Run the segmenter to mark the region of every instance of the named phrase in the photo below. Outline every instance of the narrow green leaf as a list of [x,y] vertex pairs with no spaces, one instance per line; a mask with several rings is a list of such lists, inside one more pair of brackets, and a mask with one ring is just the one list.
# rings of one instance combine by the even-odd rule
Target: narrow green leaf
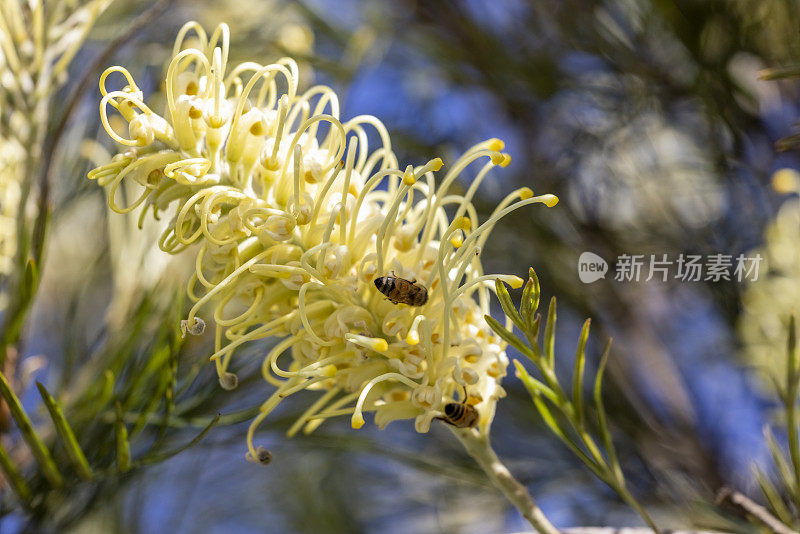
[[11,486],[23,505],[27,506],[31,497],[31,493],[29,488],[6,450],[0,441],[0,467],[5,475]]
[[529,272],[529,278],[523,290],[520,309],[521,316],[529,330],[533,324],[535,312],[538,308],[540,295],[540,288],[538,278],[534,270],[530,267]]
[[585,349],[589,334],[591,319],[587,319],[584,324],[580,335],[579,340],[574,367],[572,392],[573,402],[576,412],[576,416],[580,427],[583,428],[584,424],[585,410],[583,399],[583,388],[585,368]]
[[779,379],[774,376],[771,373],[768,377],[781,403],[785,405],[788,401],[788,392],[784,390],[783,385]]
[[38,271],[36,263],[33,258],[29,258],[26,264],[24,281],[27,295],[29,299],[35,294],[38,284]]
[[202,429],[200,433],[195,436],[190,442],[176,449],[160,454],[144,457],[140,463],[141,465],[158,463],[168,459],[198,444],[211,430],[220,420],[222,416],[219,412],[207,426]]
[[54,461],[50,452],[36,433],[30,420],[23,408],[19,400],[12,390],[4,375],[0,371],[0,394],[6,402],[9,408],[11,414],[18,426],[23,437],[30,447],[33,454],[40,466],[44,475],[51,484],[56,487],[60,487],[63,483],[63,479]]
[[548,406],[544,403],[539,395],[533,395],[532,399],[541,417],[550,430],[557,436],[564,441],[569,441],[566,435],[559,426],[557,421],[550,410]]
[[538,344],[538,338],[540,330],[541,322],[541,315],[536,312],[534,319],[531,324],[530,331],[534,339],[530,340],[532,344]]
[[556,298],[552,296],[549,306],[547,320],[545,327],[544,352],[546,358],[550,369],[554,369],[555,351],[554,353],[556,317]]
[[601,480],[609,482],[609,473],[605,472],[602,466],[596,464],[561,428],[549,408],[539,396],[533,396],[532,399],[537,410],[548,428]]
[[610,351],[613,339],[609,339],[602,355],[598,368],[594,384],[594,399],[597,411],[598,424],[602,439],[615,475],[620,482],[624,481],[624,476],[621,470],[607,421],[607,417],[602,398],[602,382]]
[[144,428],[160,403],[162,399],[162,388],[160,386],[159,389],[151,395],[147,405],[145,405],[128,433],[130,439],[139,434]]
[[[172,365],[171,352],[171,344],[165,343],[160,349],[155,350],[144,371],[140,376],[151,385],[146,390],[153,391],[145,405],[141,407],[139,417],[129,430],[129,440],[137,435],[145,426],[153,413],[166,397],[170,384],[170,370]],[[123,405],[123,409],[127,414],[133,407],[140,406],[145,399],[132,395],[128,403]],[[133,386],[129,386],[129,391],[137,391]]]
[[[18,291],[13,307],[5,311],[4,316],[3,332],[0,338],[0,346],[7,347],[16,343],[20,336],[37,288],[38,278],[36,262],[29,256],[27,260],[23,260],[15,267],[22,273],[21,286]],[[6,353],[4,349],[0,354],[0,363],[5,362]],[[26,245],[22,245],[18,250],[22,251],[26,250]],[[29,241],[26,236],[25,243]]]
[[55,425],[57,431],[65,447],[70,458],[74,464],[78,473],[82,478],[89,479],[93,479],[93,473],[85,456],[79,445],[74,433],[71,427],[66,419],[60,406],[41,383],[37,381],[36,384],[45,405]]
[[537,379],[531,376],[518,360],[514,359],[513,361],[517,371],[517,376],[522,382],[532,397],[538,395],[543,395],[554,404],[558,405],[559,397],[552,389]]
[[520,307],[519,311],[525,325],[529,325],[529,319],[532,312],[531,305],[531,294],[533,291],[533,279],[530,277],[523,287],[523,291],[520,303]]
[[117,462],[118,470],[122,473],[127,472],[131,466],[131,459],[130,446],[127,429],[124,422],[121,405],[117,402],[116,407],[116,415],[117,413],[115,428],[117,451]]
[[792,66],[769,68],[759,71],[758,76],[759,80],[775,80],[785,78],[793,78],[800,77],[800,65],[792,65]]
[[504,312],[521,331],[525,332],[525,325],[519,312],[514,306],[511,298],[504,283],[500,279],[495,279],[495,287],[497,296]]
[[798,367],[797,341],[796,336],[795,319],[794,315],[790,315],[787,340],[787,368],[786,372],[787,380],[787,397],[786,402],[796,402],[797,398],[798,384],[798,380],[800,377],[800,371]]
[[[160,426],[153,446],[154,448],[162,443],[165,437],[168,426],[168,422],[173,413],[175,405],[175,400],[178,394],[177,389],[177,375],[178,355],[182,341],[174,328],[172,331],[172,342],[170,346],[170,355],[167,386],[164,393],[165,401],[165,409],[163,418],[163,422]],[[186,377],[189,384],[193,383],[192,372],[186,374]]]
[[795,494],[794,479],[792,469],[783,451],[778,444],[769,426],[764,425],[763,433],[772,456],[773,462],[777,469],[782,482],[788,493]]
[[782,138],[777,140],[774,145],[777,151],[781,152],[793,149],[800,145],[800,134],[794,134]]
[[103,375],[103,381],[97,403],[98,410],[108,405],[113,397],[114,383],[115,379],[113,371],[106,370]]
[[[126,385],[127,390],[132,392],[141,391],[148,388],[143,387],[144,384],[151,385],[151,381],[157,381],[162,370],[169,356],[169,346],[162,346],[157,349],[153,349],[149,358],[146,364],[142,366],[137,366],[132,375],[127,378]],[[139,405],[140,397],[136,395],[130,395],[122,405],[123,411],[129,411],[135,409]],[[133,435],[136,433],[132,431],[129,433]]]
[[795,325],[795,317],[791,314],[787,339],[787,387],[784,402],[787,430],[788,447],[792,465],[793,479],[793,484],[790,486],[793,490],[795,505],[800,507],[800,436],[798,435],[797,406],[798,389],[797,348]]
[[778,491],[766,475],[756,468],[754,468],[754,475],[771,509],[771,512],[781,521],[788,526],[792,527],[793,523],[792,516]]
[[539,363],[535,353],[516,336],[510,332],[498,321],[489,315],[485,315],[485,320],[496,334],[538,365]]

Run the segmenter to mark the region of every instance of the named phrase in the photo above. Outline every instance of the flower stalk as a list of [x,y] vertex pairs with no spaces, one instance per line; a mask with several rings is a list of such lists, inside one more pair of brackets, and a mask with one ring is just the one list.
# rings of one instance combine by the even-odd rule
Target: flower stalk
[[506,497],[540,534],[558,534],[559,532],[546,517],[524,486],[514,478],[510,472],[499,459],[491,446],[488,435],[481,435],[471,429],[458,429],[452,428],[452,432],[462,444],[467,452],[479,465],[491,481]]

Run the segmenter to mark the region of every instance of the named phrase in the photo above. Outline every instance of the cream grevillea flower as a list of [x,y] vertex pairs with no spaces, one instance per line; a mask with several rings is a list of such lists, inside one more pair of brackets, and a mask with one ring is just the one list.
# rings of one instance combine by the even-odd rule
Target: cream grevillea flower
[[5,139],[0,136],[0,275],[8,275],[13,267],[13,263],[17,248],[16,232],[18,211],[21,193],[21,186],[19,178],[21,165],[25,157],[25,150],[16,139]]
[[39,166],[50,117],[50,100],[66,80],[70,64],[80,49],[94,23],[113,0],[79,0],[68,2],[46,2],[42,0],[3,0],[0,10],[0,309],[5,308],[8,297],[15,298],[21,285],[22,266],[29,258],[29,247],[34,221],[39,214],[31,192],[36,192],[34,178],[40,171]]
[[743,353],[748,362],[758,369],[768,385],[771,378],[784,376],[786,367],[786,349],[787,323],[789,315],[797,312],[800,299],[800,197],[800,173],[791,169],[780,169],[773,176],[773,187],[778,193],[794,195],[784,201],[773,221],[765,229],[763,246],[746,255],[753,257],[759,254],[764,260],[760,266],[758,279],[749,284],[743,296],[743,313],[739,323],[739,332],[743,342]]
[[[121,214],[142,207],[140,218],[167,212],[171,218],[159,246],[173,255],[191,246],[196,255],[196,270],[187,288],[194,304],[182,326],[191,333],[200,333],[209,317],[215,324],[215,351],[211,356],[224,388],[233,389],[238,379],[228,369],[234,354],[243,344],[270,337],[281,339],[263,358],[262,377],[276,387],[251,425],[248,435],[249,458],[260,458],[251,440],[258,425],[285,397],[305,389],[322,392],[289,430],[310,432],[328,417],[350,415],[353,428],[362,427],[364,411],[373,411],[379,428],[396,419],[414,419],[417,431],[426,432],[447,403],[467,401],[479,411],[479,431],[488,431],[507,365],[504,345],[485,323],[493,281],[498,278],[516,287],[523,281],[515,276],[483,275],[479,254],[497,220],[511,211],[533,203],[556,204],[554,195],[534,196],[528,188],[517,190],[502,200],[488,220],[480,224],[471,200],[490,168],[511,162],[496,138],[473,146],[436,182],[443,163],[439,158],[400,171],[385,128],[374,116],[359,116],[342,123],[336,93],[323,85],[298,93],[296,64],[286,57],[266,66],[250,62],[228,67],[228,27],[220,24],[210,37],[194,22],[180,30],[165,79],[167,108],[164,117],[149,108],[131,75],[122,67],[111,67],[100,77],[102,122],[111,137],[128,148],[88,175],[108,188],[110,207]],[[430,296],[421,308],[392,303],[375,288],[374,280],[380,276],[395,276],[418,281]],[[483,164],[464,195],[447,193],[450,186],[467,166],[476,161]],[[127,135],[112,129],[108,109],[116,110],[128,123]],[[124,180],[138,184],[138,196],[120,199]],[[112,73],[125,79],[122,89],[110,90],[106,85]],[[380,142],[372,147],[369,133]]]

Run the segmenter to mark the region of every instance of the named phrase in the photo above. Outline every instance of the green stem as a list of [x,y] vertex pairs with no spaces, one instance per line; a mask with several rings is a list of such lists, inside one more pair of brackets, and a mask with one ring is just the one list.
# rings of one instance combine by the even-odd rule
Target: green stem
[[788,437],[789,448],[794,474],[794,496],[796,504],[800,507],[800,441],[798,438],[797,422],[795,408],[795,399],[793,396],[791,399],[787,399],[786,406],[787,431]]
[[624,501],[636,511],[645,522],[656,534],[660,534],[660,530],[644,508],[632,495],[623,484],[614,488]]
[[456,429],[451,429],[470,455],[474,458],[492,482],[520,512],[540,534],[558,534],[559,532],[550,522],[535,502],[525,487],[515,479],[499,459],[491,447],[488,436],[478,434],[474,429]]

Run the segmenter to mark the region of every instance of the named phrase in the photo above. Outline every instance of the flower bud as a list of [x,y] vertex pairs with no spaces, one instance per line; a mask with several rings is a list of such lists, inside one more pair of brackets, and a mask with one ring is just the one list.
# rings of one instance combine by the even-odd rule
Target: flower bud
[[229,391],[235,389],[238,385],[238,376],[235,374],[230,372],[226,372],[221,376],[219,378],[219,382],[222,388]]
[[246,456],[247,461],[253,463],[257,463],[265,466],[271,463],[273,458],[273,454],[267,449],[262,446],[256,447],[256,455],[255,459],[249,451]]
[[190,335],[199,336],[204,332],[205,328],[205,321],[198,317],[194,317],[194,322],[190,322],[189,320],[181,320],[180,327],[181,327],[182,337],[184,337],[188,332]]

